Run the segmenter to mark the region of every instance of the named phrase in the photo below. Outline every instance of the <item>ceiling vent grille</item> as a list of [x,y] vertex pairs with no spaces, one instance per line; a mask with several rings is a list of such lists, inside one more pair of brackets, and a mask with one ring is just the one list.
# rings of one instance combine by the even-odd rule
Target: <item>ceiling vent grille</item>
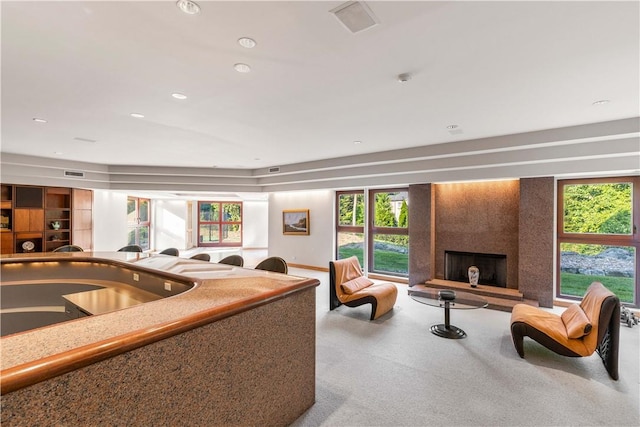
[[80,171],[71,171],[65,170],[64,172],[64,176],[67,177],[79,178],[83,178],[85,177],[85,173]]
[[269,173],[279,173],[280,171],[280,167],[270,167],[268,170]]
[[350,1],[330,10],[330,14],[332,12],[344,27],[354,34],[365,30],[378,24],[379,22],[373,13],[364,2]]

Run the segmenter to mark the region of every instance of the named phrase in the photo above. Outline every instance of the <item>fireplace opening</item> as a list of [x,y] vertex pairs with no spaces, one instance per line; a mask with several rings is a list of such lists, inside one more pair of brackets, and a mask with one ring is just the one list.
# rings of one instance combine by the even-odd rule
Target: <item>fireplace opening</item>
[[506,288],[507,266],[506,259],[506,255],[450,251],[445,251],[445,280],[464,282],[469,283],[468,268],[474,264],[479,270],[479,277],[478,284],[487,285]]

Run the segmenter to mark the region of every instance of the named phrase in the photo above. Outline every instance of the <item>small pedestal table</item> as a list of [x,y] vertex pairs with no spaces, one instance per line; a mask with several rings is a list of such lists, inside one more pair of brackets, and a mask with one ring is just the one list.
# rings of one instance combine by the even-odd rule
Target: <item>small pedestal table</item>
[[424,289],[409,292],[410,297],[419,303],[435,307],[444,307],[445,324],[433,324],[430,328],[431,332],[441,337],[453,339],[458,339],[466,337],[465,331],[457,327],[450,324],[450,309],[475,309],[487,307],[488,301],[479,295],[463,292],[450,290],[428,289]]

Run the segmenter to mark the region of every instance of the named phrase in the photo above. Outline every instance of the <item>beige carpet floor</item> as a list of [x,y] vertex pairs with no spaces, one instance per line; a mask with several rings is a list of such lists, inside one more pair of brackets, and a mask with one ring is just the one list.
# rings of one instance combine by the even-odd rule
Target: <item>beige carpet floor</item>
[[333,311],[328,311],[328,273],[292,268],[289,274],[318,278],[322,283],[317,289],[317,328],[316,403],[291,425],[298,427],[307,426],[640,426],[640,408],[640,326],[630,328],[621,324],[620,381],[611,380],[597,354],[586,358],[567,358],[553,353],[525,337],[525,359],[520,359],[513,346],[509,330],[510,313],[484,309],[451,311],[451,323],[465,330],[469,336],[458,341],[441,338],[429,333],[429,325],[443,322],[443,309],[418,304],[407,296],[407,285],[400,285],[398,300],[392,312],[375,321],[369,321],[369,305],[353,308],[343,306]]

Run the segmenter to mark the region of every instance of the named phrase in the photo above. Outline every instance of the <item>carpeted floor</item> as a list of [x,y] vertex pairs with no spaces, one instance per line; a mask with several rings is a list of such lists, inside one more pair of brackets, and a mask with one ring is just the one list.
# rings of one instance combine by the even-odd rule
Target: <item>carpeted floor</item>
[[429,333],[429,325],[443,322],[443,310],[417,303],[407,296],[407,285],[399,285],[398,300],[392,312],[375,321],[369,321],[370,305],[352,308],[342,306],[332,312],[328,311],[328,273],[291,268],[289,274],[320,279],[321,284],[317,289],[317,329],[316,404],[294,422],[295,426],[640,426],[640,356],[639,351],[640,327],[620,326],[620,381],[611,380],[597,354],[586,358],[562,358],[525,337],[525,359],[520,359],[513,346],[509,330],[510,313],[484,309],[451,311],[451,323],[465,330],[469,336],[458,341],[441,338]]

